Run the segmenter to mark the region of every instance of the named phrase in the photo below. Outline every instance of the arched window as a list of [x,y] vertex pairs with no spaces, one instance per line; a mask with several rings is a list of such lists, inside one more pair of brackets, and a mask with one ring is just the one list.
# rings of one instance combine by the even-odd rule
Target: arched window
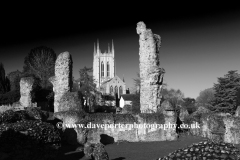
[[115,86],[115,94],[118,94],[118,88],[119,87]]
[[101,62],[101,77],[104,77],[104,64],[105,63]]
[[113,92],[113,87],[111,85],[110,89],[110,93],[112,96]]
[[123,94],[122,87],[121,85],[119,88],[119,95],[122,95]]
[[110,75],[110,71],[109,62],[107,62],[107,77],[111,76]]

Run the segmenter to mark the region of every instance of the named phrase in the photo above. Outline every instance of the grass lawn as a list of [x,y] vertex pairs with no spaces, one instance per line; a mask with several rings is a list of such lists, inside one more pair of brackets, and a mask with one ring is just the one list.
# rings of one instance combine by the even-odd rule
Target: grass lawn
[[[106,149],[109,156],[110,160],[152,160],[168,155],[169,153],[181,148],[187,147],[193,143],[196,143],[205,140],[205,138],[197,137],[193,136],[189,136],[187,137],[182,137],[178,139],[180,140],[174,141],[152,142],[146,142],[124,143],[120,143],[118,146],[116,143],[107,145],[105,148]],[[62,155],[59,155],[59,160],[65,160],[69,159],[74,160],[84,160],[86,159],[82,158],[83,154],[79,152],[74,151],[75,147],[70,146],[66,146],[62,148]]]

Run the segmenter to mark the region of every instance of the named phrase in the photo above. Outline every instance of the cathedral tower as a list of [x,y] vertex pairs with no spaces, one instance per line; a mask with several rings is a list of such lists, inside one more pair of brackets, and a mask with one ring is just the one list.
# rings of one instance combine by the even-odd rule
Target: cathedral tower
[[114,44],[112,39],[112,45],[111,49],[108,43],[108,51],[103,53],[100,49],[98,39],[97,42],[97,48],[95,48],[95,42],[94,44],[93,61],[93,75],[98,89],[102,84],[102,83],[114,77],[116,73],[115,73],[116,71],[114,58],[115,53],[114,52]]

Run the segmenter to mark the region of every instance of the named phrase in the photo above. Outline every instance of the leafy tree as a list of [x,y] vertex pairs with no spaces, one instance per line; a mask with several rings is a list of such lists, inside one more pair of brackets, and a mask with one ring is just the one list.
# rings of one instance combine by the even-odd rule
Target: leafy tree
[[187,109],[189,114],[194,113],[192,112],[196,111],[195,100],[196,99],[192,98],[186,97],[188,98],[183,98],[184,102],[183,101],[182,106],[186,108]]
[[87,101],[90,100],[93,105],[96,101],[96,94],[98,94],[99,93],[96,88],[96,84],[94,83],[94,79],[92,75],[89,74],[93,72],[93,71],[92,67],[88,68],[85,66],[82,70],[81,68],[79,72],[80,76],[80,80],[79,78],[80,85],[80,89],[81,95],[85,97]]
[[227,113],[234,114],[236,109],[239,104],[238,98],[239,100],[240,81],[240,76],[237,72],[237,70],[232,70],[222,77],[218,78],[218,83],[216,84],[214,84],[215,96],[215,100],[213,104],[210,108],[215,111],[218,111]]
[[196,99],[197,103],[204,104],[202,105],[206,104],[209,104],[214,101],[215,97],[215,95],[214,97],[215,92],[214,88],[210,88],[206,89],[200,92],[198,97]]
[[137,72],[137,78],[133,79],[134,81],[134,89],[136,92],[137,93],[141,92],[140,91],[140,82],[141,84],[140,74],[141,73]]
[[136,93],[134,96],[134,98],[132,102],[132,113],[140,113],[141,112],[140,109],[140,93]]
[[24,73],[33,74],[40,78],[41,82],[41,87],[43,88],[47,88],[50,86],[52,86],[50,82],[47,80],[52,76],[54,76],[55,61],[56,61],[57,56],[53,49],[44,46],[40,46],[33,49],[31,49],[31,50],[25,58],[24,63],[23,71]]
[[10,83],[9,79],[5,76],[5,71],[4,66],[1,62],[0,65],[0,94],[3,94],[9,91],[10,91]]
[[162,91],[162,103],[165,100],[169,101],[169,102],[172,106],[176,112],[178,111],[180,106],[184,101],[184,94],[178,89],[179,90],[171,89],[169,90],[165,88]]

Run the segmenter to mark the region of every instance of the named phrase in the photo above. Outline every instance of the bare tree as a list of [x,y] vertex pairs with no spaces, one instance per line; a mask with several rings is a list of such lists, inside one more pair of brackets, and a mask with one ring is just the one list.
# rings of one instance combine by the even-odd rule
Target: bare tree
[[31,50],[27,56],[25,57],[23,71],[24,73],[33,74],[40,78],[41,82],[41,87],[46,88],[49,86],[51,86],[51,83],[47,80],[52,76],[54,76],[55,61],[56,61],[57,56],[53,49],[43,46],[39,46],[41,47],[37,47]]

